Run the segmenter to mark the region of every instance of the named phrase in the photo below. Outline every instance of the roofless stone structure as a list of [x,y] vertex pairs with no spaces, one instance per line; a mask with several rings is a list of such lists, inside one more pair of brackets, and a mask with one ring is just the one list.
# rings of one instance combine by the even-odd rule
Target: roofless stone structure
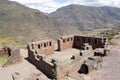
[[[95,68],[98,68],[94,66],[100,62],[102,61],[96,61],[95,57],[94,57],[94,53],[96,49],[101,48],[103,50],[105,50],[104,49],[106,42],[107,39],[102,37],[92,37],[82,36],[78,36],[74,35],[76,36],[67,36],[61,37],[61,38],[57,40],[58,49],[56,51],[55,49],[55,45],[52,40],[46,40],[34,42],[29,43],[27,47],[28,49],[28,56],[31,62],[40,70],[48,77],[52,79],[61,80],[66,76],[68,76],[70,72],[76,71],[77,72],[82,71],[80,72],[87,73],[88,74],[90,68],[90,71]],[[86,68],[89,70],[86,72],[84,71],[87,71],[81,68],[82,66],[83,68],[83,64],[85,64],[89,67],[84,67],[86,70]],[[98,67],[101,66],[100,63]],[[103,51],[103,53],[104,54],[105,51]],[[92,58],[93,56],[94,58]],[[91,61],[88,61],[89,60]]]

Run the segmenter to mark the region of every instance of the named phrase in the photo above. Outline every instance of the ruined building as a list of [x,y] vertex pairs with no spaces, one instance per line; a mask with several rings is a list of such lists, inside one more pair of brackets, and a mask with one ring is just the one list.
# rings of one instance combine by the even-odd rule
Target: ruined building
[[[55,44],[51,41],[53,40],[46,40],[42,41],[34,42],[29,43],[27,47],[28,49],[28,56],[31,62],[40,70],[49,78],[53,79],[60,80],[66,76],[68,76],[70,72],[76,71],[77,72],[84,73],[85,70],[80,68],[84,65],[82,64],[86,64],[87,67],[84,69],[92,69],[89,66],[95,67],[94,66],[94,65],[97,61],[97,63],[101,62],[93,58],[92,59],[91,61],[88,61],[89,58],[94,56],[95,49],[99,48],[103,48],[105,47],[106,39],[107,38],[95,37],[77,36],[69,36],[65,37],[61,37],[57,42],[58,47],[56,51],[55,48]],[[87,73],[90,71],[88,70],[86,73]]]
[[11,55],[11,51],[10,47],[4,46],[6,47],[1,48],[0,51],[0,57],[6,56],[10,56]]
[[0,57],[8,56],[6,57],[8,57],[7,61],[3,64],[2,63],[2,67],[6,67],[10,65],[22,62],[22,56],[20,54],[20,49],[14,48],[10,46],[4,46],[4,47],[0,49]]

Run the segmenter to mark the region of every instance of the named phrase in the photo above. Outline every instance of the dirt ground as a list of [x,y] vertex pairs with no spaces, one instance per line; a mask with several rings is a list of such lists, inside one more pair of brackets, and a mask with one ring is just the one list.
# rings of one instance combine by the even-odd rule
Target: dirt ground
[[[31,75],[35,73],[37,74],[41,74],[41,75],[43,79],[41,80],[50,80],[41,72],[32,64],[25,59],[24,59],[22,63],[16,64],[3,68],[0,66],[0,80],[14,80],[12,78],[12,74],[16,72],[19,72],[20,74],[23,78],[27,78]],[[27,56],[27,55],[26,51],[22,50],[21,53],[24,58],[28,57]]]
[[103,62],[102,69],[96,71],[92,71],[91,73],[86,76],[86,80],[120,80],[120,42],[119,44],[120,40],[117,40],[118,44],[119,45],[113,46],[111,48],[111,55],[107,56],[103,58]]

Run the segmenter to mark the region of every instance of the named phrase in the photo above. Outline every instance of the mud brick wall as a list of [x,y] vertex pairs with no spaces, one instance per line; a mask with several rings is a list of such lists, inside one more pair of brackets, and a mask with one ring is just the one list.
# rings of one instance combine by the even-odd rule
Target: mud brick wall
[[73,47],[74,37],[65,37],[67,38],[62,38],[58,40],[58,51],[62,51]]
[[106,38],[101,39],[103,38],[90,37],[80,36],[75,36],[74,39],[74,48],[81,49],[83,49],[83,45],[86,43],[90,43],[88,44],[90,45],[94,48],[92,49],[100,48],[104,48],[105,42],[106,42]]
[[49,55],[49,54],[53,54],[54,52],[54,45],[52,41],[42,41],[38,42],[34,42],[30,44],[32,45],[29,45],[30,48],[36,51],[36,53]]

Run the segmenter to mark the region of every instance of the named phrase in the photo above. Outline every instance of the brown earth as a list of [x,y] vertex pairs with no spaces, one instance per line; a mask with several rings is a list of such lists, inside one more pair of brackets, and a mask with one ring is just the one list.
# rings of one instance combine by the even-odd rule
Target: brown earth
[[[0,64],[0,68],[0,80],[13,80],[12,77],[12,76],[15,72],[19,72],[22,78],[26,78],[25,79],[30,77],[31,75],[36,74],[40,74],[40,76],[42,79],[43,80],[50,80],[41,72],[32,64],[25,59],[24,59],[22,63],[15,64],[4,68],[3,69]],[[21,53],[24,58],[28,57],[27,56],[27,51],[23,50],[21,50]]]
[[120,42],[119,44],[120,40],[120,39],[115,40],[119,43],[117,44],[119,45],[111,46],[111,55],[107,56],[103,58],[103,62],[102,69],[96,71],[92,71],[89,75],[85,76],[89,79],[86,80],[120,80]]

